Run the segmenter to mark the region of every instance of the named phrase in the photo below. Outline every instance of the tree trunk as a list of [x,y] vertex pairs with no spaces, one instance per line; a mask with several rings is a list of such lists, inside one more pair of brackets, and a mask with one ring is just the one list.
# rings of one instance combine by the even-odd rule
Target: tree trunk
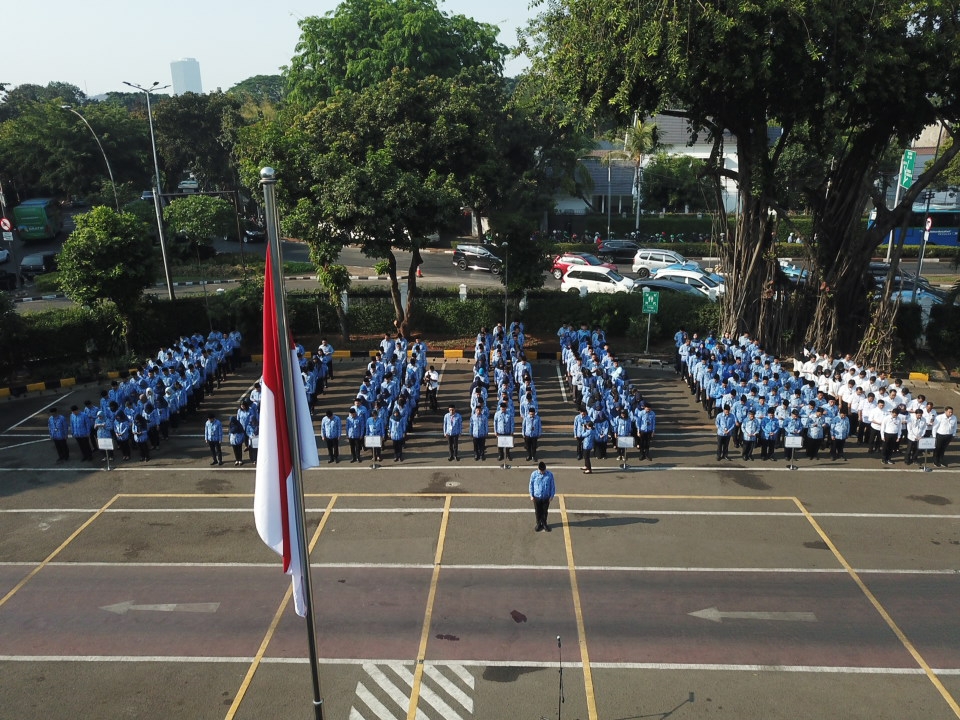
[[407,280],[407,302],[400,325],[398,329],[405,337],[408,334],[415,302],[418,294],[417,289],[417,270],[423,261],[416,241],[413,245]]

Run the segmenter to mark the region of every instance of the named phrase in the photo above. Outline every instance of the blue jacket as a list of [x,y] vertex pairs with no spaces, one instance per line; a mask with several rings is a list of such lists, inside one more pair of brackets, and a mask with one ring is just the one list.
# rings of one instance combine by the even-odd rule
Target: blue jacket
[[444,414],[443,425],[443,433],[445,436],[450,435],[457,436],[462,433],[463,424],[461,415],[455,412],[452,416],[450,413]]
[[389,435],[391,440],[396,441],[400,441],[404,439],[406,431],[406,421],[401,417],[395,415],[390,417],[389,426]]
[[48,421],[48,426],[50,437],[55,440],[63,440],[67,439],[68,427],[66,416],[61,415],[51,416]]
[[522,425],[522,433],[524,437],[539,438],[542,433],[542,425],[539,415],[530,416],[528,415],[524,417]]
[[718,436],[727,436],[731,434],[735,427],[736,423],[734,416],[732,414],[723,412],[716,416],[715,424]]
[[207,420],[205,424],[205,441],[210,442],[221,442],[223,437],[223,431],[222,424],[217,418],[212,420]]
[[321,437],[324,439],[338,439],[341,434],[342,424],[340,418],[333,414],[331,417],[324,417],[321,422]]
[[486,412],[479,413],[479,415],[475,413],[470,416],[470,428],[471,436],[475,438],[487,437],[489,433],[489,424]]
[[496,435],[512,435],[514,431],[514,417],[512,412],[508,408],[506,411],[502,410],[498,410],[495,414],[494,419],[494,427]]
[[541,472],[538,468],[531,473],[529,484],[529,493],[532,497],[540,499],[548,499],[554,497],[555,493],[555,483],[553,474],[548,470]]
[[346,429],[346,436],[351,439],[358,439],[363,437],[366,424],[363,418],[359,414],[355,413],[347,416],[345,425]]

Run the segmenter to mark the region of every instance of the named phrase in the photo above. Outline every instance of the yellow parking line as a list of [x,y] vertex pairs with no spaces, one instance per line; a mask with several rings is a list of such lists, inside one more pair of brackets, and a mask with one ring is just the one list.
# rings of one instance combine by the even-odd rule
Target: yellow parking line
[[794,498],[794,502],[836,558],[860,589],[901,643],[923,671],[954,713],[956,717],[960,719],[960,706],[951,694],[944,686],[932,669],[879,601],[862,580],[854,569],[846,560],[829,537],[799,499]]
[[[263,657],[273,637],[281,619],[292,597],[292,584],[288,583],[286,590],[278,608],[250,665],[232,703],[225,716],[225,720],[233,720],[260,665]],[[315,547],[337,500],[338,495],[332,495],[318,526],[308,546],[308,557]]]
[[588,716],[589,720],[597,720],[598,716],[596,706],[595,694],[588,652],[576,571],[572,545],[572,541],[564,496],[559,494],[558,499],[564,534],[564,539],[577,627],[578,636],[584,679]]
[[25,585],[60,553],[84,530],[88,527],[104,513],[117,499],[120,495],[116,495],[103,506],[74,531],[63,543],[53,551],[39,564],[18,583],[4,596],[0,600],[0,608],[10,599]]
[[426,649],[432,620],[432,616],[439,576],[452,499],[452,495],[447,495],[445,500],[439,533],[431,582],[429,590],[420,642],[417,655],[417,663],[415,669],[407,716],[407,720],[416,720]]

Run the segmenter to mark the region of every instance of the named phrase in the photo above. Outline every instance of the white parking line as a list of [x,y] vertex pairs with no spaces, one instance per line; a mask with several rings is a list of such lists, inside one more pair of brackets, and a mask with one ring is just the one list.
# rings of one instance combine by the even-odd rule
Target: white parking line
[[56,398],[49,403],[32,414],[24,418],[20,421],[9,427],[3,432],[6,433],[18,427],[56,404],[64,402],[74,391],[70,391],[64,395]]

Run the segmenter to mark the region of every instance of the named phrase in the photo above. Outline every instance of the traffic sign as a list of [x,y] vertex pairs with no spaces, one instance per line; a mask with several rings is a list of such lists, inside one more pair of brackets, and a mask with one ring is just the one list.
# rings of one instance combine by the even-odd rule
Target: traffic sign
[[913,174],[917,153],[912,150],[905,150],[903,156],[901,164],[901,171],[899,181],[899,185],[906,189],[911,187],[913,179]]
[[647,291],[642,294],[642,313],[653,314],[658,313],[658,310],[660,293],[656,291]]
[[8,218],[4,217],[0,219],[0,228],[4,231],[12,231],[12,223]]
[[925,231],[929,231],[928,232],[932,229],[933,225],[933,220],[932,216],[927,216],[925,222]]
[[13,243],[14,238],[12,232],[8,231],[3,231],[2,235],[4,242]]

